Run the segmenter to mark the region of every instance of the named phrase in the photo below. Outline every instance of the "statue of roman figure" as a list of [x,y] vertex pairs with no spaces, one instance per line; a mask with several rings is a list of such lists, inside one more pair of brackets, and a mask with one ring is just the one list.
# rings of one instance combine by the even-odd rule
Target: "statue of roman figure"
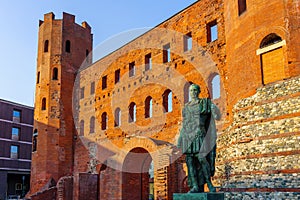
[[177,146],[185,154],[188,171],[188,184],[190,188],[189,193],[193,193],[204,192],[204,184],[206,183],[210,192],[217,192],[211,181],[211,177],[214,176],[215,170],[216,144],[216,137],[217,139],[215,120],[220,120],[220,111],[214,103],[208,98],[200,98],[198,97],[201,91],[200,85],[192,84],[189,89],[191,100],[184,107],[182,111],[183,122],[178,141]]

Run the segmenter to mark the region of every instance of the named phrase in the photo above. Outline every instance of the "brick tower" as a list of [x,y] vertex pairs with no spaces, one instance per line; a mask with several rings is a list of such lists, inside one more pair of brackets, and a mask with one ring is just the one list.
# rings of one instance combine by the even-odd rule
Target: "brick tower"
[[36,82],[34,125],[34,142],[33,146],[30,195],[54,185],[61,177],[71,175],[73,170],[74,150],[74,137],[76,133],[73,120],[72,109],[72,97],[73,87],[77,71],[89,53],[92,49],[92,40],[91,27],[84,21],[81,26],[75,23],[75,16],[63,12],[63,19],[56,19],[53,13],[44,14],[44,21],[40,21],[39,26],[39,31]]

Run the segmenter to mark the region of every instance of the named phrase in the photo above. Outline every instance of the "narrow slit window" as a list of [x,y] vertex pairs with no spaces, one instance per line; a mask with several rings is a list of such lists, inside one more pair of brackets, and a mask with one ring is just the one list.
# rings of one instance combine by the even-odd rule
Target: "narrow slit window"
[[68,53],[72,52],[71,51],[71,44],[70,40],[67,40],[65,46],[65,51]]
[[115,127],[119,127],[121,124],[121,112],[120,108],[117,108],[115,111]]
[[133,101],[131,104],[130,102],[129,109],[129,122],[135,122],[136,120],[136,105]]
[[239,16],[244,13],[247,9],[247,5],[246,0],[238,0],[238,12]]
[[90,133],[94,133],[95,131],[95,118],[93,115],[90,119]]
[[91,85],[90,89],[90,93],[91,95],[95,93],[95,82],[92,82]]
[[46,110],[46,98],[43,98],[42,101],[42,105],[41,110]]
[[41,83],[40,82],[40,72],[38,72],[37,75],[37,84]]
[[36,128],[33,133],[32,149],[32,152],[36,152],[37,150],[37,146],[38,132]]
[[151,118],[152,116],[152,97],[148,96],[145,101],[145,118]]
[[107,129],[108,117],[106,112],[104,112],[103,114],[102,112],[101,119],[101,130],[106,130]]
[[58,68],[54,67],[56,68],[53,68],[52,76],[52,80],[58,80]]
[[44,52],[48,52],[49,48],[49,40],[46,40],[44,43]]
[[102,79],[102,90],[106,89],[107,87],[107,76],[103,76]]

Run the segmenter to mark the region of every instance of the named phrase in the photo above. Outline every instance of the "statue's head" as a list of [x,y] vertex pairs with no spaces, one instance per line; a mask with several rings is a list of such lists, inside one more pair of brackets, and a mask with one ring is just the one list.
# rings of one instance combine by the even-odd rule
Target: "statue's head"
[[194,98],[198,98],[199,93],[200,95],[201,90],[200,86],[196,84],[192,84],[189,88],[190,95],[192,99]]

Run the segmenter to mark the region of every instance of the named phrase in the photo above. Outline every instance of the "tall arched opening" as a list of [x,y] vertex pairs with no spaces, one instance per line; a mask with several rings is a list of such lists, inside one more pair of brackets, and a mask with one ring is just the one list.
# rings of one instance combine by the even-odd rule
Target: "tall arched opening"
[[126,156],[123,163],[122,172],[122,200],[135,200],[148,199],[149,197],[151,186],[150,188],[151,182],[151,168],[152,158],[149,152],[143,148],[138,147],[132,149]]

